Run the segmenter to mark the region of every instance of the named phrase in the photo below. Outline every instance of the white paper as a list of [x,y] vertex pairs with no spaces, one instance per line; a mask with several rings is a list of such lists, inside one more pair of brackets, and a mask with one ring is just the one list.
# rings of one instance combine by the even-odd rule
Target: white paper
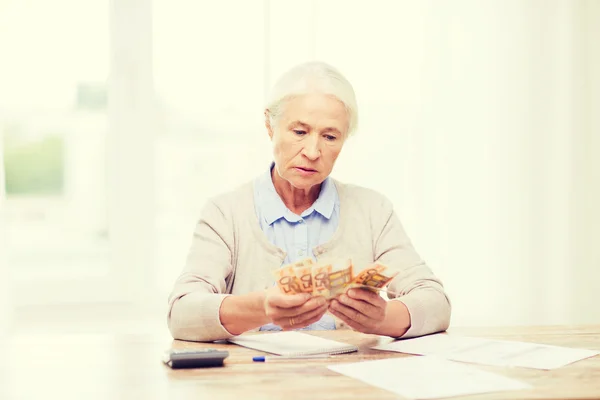
[[471,366],[450,361],[432,356],[393,358],[355,363],[331,365],[327,367],[331,370],[411,399],[431,399],[493,392],[530,389],[531,385],[498,375],[483,371]]
[[570,348],[523,342],[495,340],[451,335],[447,334],[436,334],[412,339],[398,340],[388,344],[374,347],[374,349],[421,355],[433,355],[451,360],[490,365],[533,368],[546,370],[558,368],[582,359],[594,356],[600,353],[599,351],[574,348]]
[[337,354],[358,351],[357,347],[353,345],[295,331],[280,332],[257,334],[246,334],[230,338],[229,342],[245,347],[279,355],[288,356],[306,355],[327,354]]

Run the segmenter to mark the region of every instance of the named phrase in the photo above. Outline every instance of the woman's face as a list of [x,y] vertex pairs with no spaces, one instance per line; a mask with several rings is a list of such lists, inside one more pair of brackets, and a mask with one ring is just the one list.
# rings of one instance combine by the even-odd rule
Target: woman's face
[[314,93],[293,97],[284,104],[282,114],[273,126],[267,126],[273,145],[275,167],[278,174],[295,188],[306,190],[323,182],[331,172],[335,162],[342,148],[348,128],[348,117],[346,109],[343,103],[331,96],[319,93]]

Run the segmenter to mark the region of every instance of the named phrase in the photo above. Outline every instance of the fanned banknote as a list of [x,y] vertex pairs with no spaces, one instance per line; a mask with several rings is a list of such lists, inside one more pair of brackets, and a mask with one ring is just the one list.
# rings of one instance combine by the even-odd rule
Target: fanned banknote
[[309,258],[296,262],[292,267],[294,273],[300,286],[301,291],[305,293],[313,293],[313,287],[312,270],[315,264],[311,258]]
[[332,270],[332,264],[321,263],[313,266],[312,271],[312,276],[313,290],[312,294],[315,296],[323,296],[326,298],[330,298],[330,290],[331,286],[329,277]]
[[301,284],[295,273],[292,265],[287,265],[272,272],[275,276],[276,282],[281,291],[285,294],[293,294],[302,293]]
[[335,297],[343,293],[347,290],[347,286],[352,282],[353,276],[353,265],[351,259],[341,259],[333,262],[329,263],[331,267],[329,271],[329,293],[328,297],[331,298]]
[[373,291],[385,291],[387,286],[398,273],[386,274],[387,266],[379,263],[372,264],[354,276],[354,266],[351,259],[338,259],[330,261],[322,261],[315,265],[312,259],[309,258],[284,266],[274,272],[278,286],[284,294],[310,293],[314,296],[322,296],[328,299],[334,298],[352,288],[362,288]]
[[397,272],[388,276],[383,273],[389,268],[383,264],[375,263],[362,271],[355,277],[349,287],[358,287],[368,289],[373,291],[377,291],[385,288],[397,274]]

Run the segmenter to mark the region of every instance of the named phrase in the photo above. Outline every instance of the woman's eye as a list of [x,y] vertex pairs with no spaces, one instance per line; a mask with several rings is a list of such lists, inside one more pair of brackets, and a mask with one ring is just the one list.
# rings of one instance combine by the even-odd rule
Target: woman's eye
[[294,134],[295,133],[298,135],[302,135],[306,134],[306,132],[302,130],[294,130]]
[[331,141],[337,140],[336,139],[336,137],[334,136],[329,135],[325,135],[326,140]]

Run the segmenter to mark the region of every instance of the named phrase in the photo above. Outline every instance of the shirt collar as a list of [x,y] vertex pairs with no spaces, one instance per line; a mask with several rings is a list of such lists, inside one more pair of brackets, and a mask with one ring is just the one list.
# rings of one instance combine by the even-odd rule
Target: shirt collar
[[272,180],[271,173],[274,163],[272,162],[270,167],[264,174],[259,177],[257,181],[260,201],[259,207],[267,223],[270,225],[281,218],[285,218],[289,222],[297,222],[302,218],[308,217],[315,211],[327,219],[331,218],[337,199],[337,192],[334,184],[328,176],[323,182],[319,195],[313,205],[303,212],[301,216],[296,215],[288,209],[276,191]]

